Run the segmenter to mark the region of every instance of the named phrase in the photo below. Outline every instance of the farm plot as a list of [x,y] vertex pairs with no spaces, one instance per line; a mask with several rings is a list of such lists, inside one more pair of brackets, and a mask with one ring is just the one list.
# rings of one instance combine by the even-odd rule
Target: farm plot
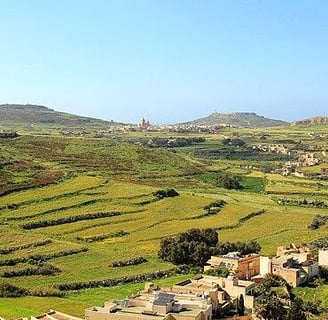
[[11,194],[0,198],[0,207],[3,208],[9,205],[16,205],[27,204],[35,202],[52,200],[59,197],[64,197],[74,195],[74,194],[84,190],[93,189],[104,183],[104,179],[98,177],[86,176],[78,176],[74,178],[69,179],[64,182],[54,185],[24,191]]
[[317,181],[313,180],[293,178],[288,178],[277,175],[269,174],[271,175],[267,175],[267,181],[268,181],[266,186],[265,191],[270,194],[275,194],[294,195],[292,194],[300,195],[304,194],[315,195],[328,195],[328,182],[323,182],[318,183]]

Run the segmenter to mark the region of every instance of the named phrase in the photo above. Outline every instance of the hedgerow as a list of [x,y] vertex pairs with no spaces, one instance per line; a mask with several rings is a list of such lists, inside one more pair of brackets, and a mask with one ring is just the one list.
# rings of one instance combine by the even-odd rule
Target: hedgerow
[[19,251],[25,249],[37,247],[46,245],[52,243],[52,240],[48,239],[46,240],[40,241],[32,243],[25,244],[17,246],[13,246],[4,248],[0,248],[0,254],[7,254],[11,253],[15,251]]
[[56,252],[48,254],[40,255],[42,254],[34,254],[23,257],[8,259],[0,261],[0,266],[11,266],[15,265],[19,263],[28,263],[33,264],[43,262],[60,257],[72,255],[88,251],[88,248],[82,247],[83,248],[71,249],[69,250]]
[[11,285],[7,283],[0,283],[0,297],[19,297],[28,295],[29,291],[24,288],[19,287]]
[[3,272],[1,276],[7,278],[24,276],[39,275],[47,275],[47,276],[56,274],[61,272],[61,270],[57,267],[53,265],[49,264],[42,264],[38,267],[28,267],[23,269],[17,270],[7,271]]
[[303,198],[305,199],[291,199],[281,198],[277,200],[277,203],[281,205],[289,205],[302,206],[319,208],[323,208],[328,207],[328,206],[324,201],[318,200],[310,200]]
[[42,228],[50,226],[54,226],[64,224],[85,220],[90,220],[108,217],[111,217],[120,215],[122,213],[116,212],[97,212],[99,213],[94,213],[84,214],[73,216],[66,217],[53,220],[45,220],[33,222],[30,222],[22,225],[22,228],[25,229],[29,230],[33,229]]
[[102,201],[101,199],[93,199],[91,200],[90,200],[79,203],[69,206],[64,206],[47,210],[45,211],[29,215],[21,216],[16,216],[8,218],[7,217],[7,221],[12,221],[23,220],[28,218],[32,218],[44,215],[55,212],[58,212],[70,209],[80,208],[84,206],[87,206],[94,203]]
[[138,265],[144,263],[148,261],[147,259],[141,256],[139,256],[128,260],[116,261],[110,264],[110,267],[122,267],[134,265]]
[[181,266],[165,271],[158,271],[142,274],[130,276],[127,276],[115,279],[111,279],[97,280],[85,282],[62,283],[54,286],[62,291],[78,290],[83,289],[105,287],[109,287],[131,283],[150,281],[179,274],[187,273],[189,270],[189,268],[185,266]]
[[120,231],[112,233],[108,233],[102,234],[97,235],[88,237],[76,237],[77,240],[82,241],[88,242],[88,243],[100,241],[111,238],[117,237],[121,237],[129,234],[129,233],[122,230],[120,230]]

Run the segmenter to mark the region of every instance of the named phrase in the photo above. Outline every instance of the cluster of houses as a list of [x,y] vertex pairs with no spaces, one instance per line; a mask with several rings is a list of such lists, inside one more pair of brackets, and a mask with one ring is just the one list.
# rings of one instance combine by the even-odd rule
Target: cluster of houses
[[161,132],[184,133],[208,133],[215,134],[220,132],[222,128],[229,127],[233,127],[229,124],[209,125],[201,125],[187,124],[165,125],[154,125],[150,124],[147,120],[143,119],[137,126],[133,125],[121,127],[121,128],[116,130],[120,130],[123,132],[134,132],[138,131],[157,132]]
[[293,174],[296,176],[302,177],[305,175],[297,169],[304,167],[309,167],[317,165],[320,163],[320,160],[316,157],[314,153],[303,153],[305,154],[301,154],[298,160],[299,161],[289,161],[285,163],[281,171],[282,175],[287,176]]
[[220,132],[222,128],[229,127],[234,127],[229,124],[204,125],[186,124],[164,125],[155,125],[151,123],[148,119],[142,118],[138,124],[114,124],[110,125],[107,129],[101,128],[90,131],[81,128],[76,130],[69,128],[63,128],[60,132],[61,135],[66,136],[95,136],[101,138],[113,133],[122,134],[129,132],[156,132],[189,133],[206,133],[215,134]]
[[303,284],[315,277],[319,275],[319,266],[325,267],[328,266],[328,251],[324,250],[319,250],[318,258],[314,256],[313,252],[309,247],[305,246],[298,247],[293,244],[288,247],[278,247],[277,250],[276,255],[272,258],[255,254],[250,254],[242,256],[237,252],[229,253],[218,257],[212,256],[204,270],[213,269],[219,267],[225,267],[232,271],[240,279],[249,280],[255,282],[261,282],[264,278],[266,274],[274,274],[279,275],[285,279],[292,287],[295,287]]
[[[226,319],[234,319],[247,320],[252,319],[252,315],[227,318],[228,313],[233,314],[236,308],[237,301],[242,295],[246,309],[253,310],[254,304],[254,291],[257,283],[262,281],[266,274],[278,274],[294,287],[301,285],[319,275],[320,266],[328,267],[328,250],[319,250],[318,256],[314,256],[313,252],[308,246],[296,246],[292,244],[288,247],[277,247],[276,256],[271,258],[254,254],[241,255],[238,251],[219,256],[212,256],[203,269],[207,270],[222,267],[228,268],[231,272],[228,277],[220,277],[203,275],[177,283],[170,288],[158,287],[151,283],[146,283],[144,289],[124,300],[113,300],[104,302],[103,306],[93,306],[85,310],[85,320],[212,320],[214,316],[217,318],[224,314]],[[82,319],[53,310],[44,314],[31,318],[31,320],[82,320]]]
[[[277,171],[278,172],[285,176],[294,175],[300,177],[304,177],[304,173],[299,170],[300,168],[305,167],[309,167],[319,165],[320,161],[314,153],[310,152],[299,152],[299,157],[297,161],[288,161],[284,164],[282,168]],[[265,144],[260,144],[252,146],[252,150],[258,150],[263,152],[283,154],[286,155],[291,155],[291,152],[288,147],[282,144],[271,144],[273,145]],[[321,172],[322,175],[327,175],[328,171],[324,168]],[[324,151],[323,154],[325,156]]]
[[254,150],[258,150],[264,152],[279,153],[283,154],[290,155],[290,153],[289,149],[285,146],[281,144],[268,145],[264,145],[260,144],[259,145],[255,145],[251,148]]
[[[278,170],[282,175],[287,176],[292,174],[296,176],[303,177],[304,175],[299,169],[303,167],[309,167],[319,165],[320,161],[314,153],[308,152],[300,152],[299,157],[297,161],[287,161],[284,165],[281,170]],[[263,144],[259,144],[252,147],[253,150],[258,150],[264,152],[275,153],[287,155],[291,155],[291,152],[286,145],[278,144],[269,145]],[[322,174],[326,174],[325,170],[322,170]]]

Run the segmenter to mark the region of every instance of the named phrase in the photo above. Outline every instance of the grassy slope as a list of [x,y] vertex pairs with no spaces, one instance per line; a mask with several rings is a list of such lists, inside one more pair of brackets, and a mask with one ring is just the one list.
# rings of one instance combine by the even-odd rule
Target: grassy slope
[[108,126],[115,123],[93,118],[80,116],[62,112],[59,112],[49,108],[43,106],[31,105],[20,105],[11,104],[7,105],[0,105],[0,113],[1,125],[4,126],[8,125],[15,126],[18,124],[31,125],[42,125],[50,127],[58,126],[75,127],[88,127],[86,128],[103,127]]
[[18,154],[20,158],[38,160],[44,162],[51,162],[57,166],[60,165],[63,170],[72,170],[82,172],[103,172],[108,176],[112,176],[123,179],[147,179],[156,177],[175,176],[187,174],[199,171],[199,168],[194,164],[187,161],[180,156],[165,150],[152,149],[119,142],[111,139],[93,139],[73,138],[34,136],[23,136],[14,140],[8,139],[2,139],[2,148],[14,154]]

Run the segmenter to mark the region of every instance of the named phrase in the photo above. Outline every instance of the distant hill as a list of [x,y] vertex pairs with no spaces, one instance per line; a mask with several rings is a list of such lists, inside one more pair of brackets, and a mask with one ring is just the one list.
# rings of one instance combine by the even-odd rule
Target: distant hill
[[297,125],[328,125],[328,116],[318,116],[316,117],[310,118],[296,121],[292,124]]
[[115,124],[119,124],[117,123],[111,122],[93,118],[80,116],[62,112],[59,112],[44,106],[26,104],[28,105],[12,104],[4,104],[0,106],[0,125],[17,124],[26,124],[35,125],[39,124],[53,126],[73,127],[86,126],[103,126]]
[[190,122],[184,124],[199,125],[215,125],[226,124],[235,126],[246,127],[268,127],[284,125],[288,124],[288,122],[266,118],[264,116],[260,116],[255,113],[246,112],[242,112],[226,113],[226,114],[214,112],[207,117],[194,120]]

